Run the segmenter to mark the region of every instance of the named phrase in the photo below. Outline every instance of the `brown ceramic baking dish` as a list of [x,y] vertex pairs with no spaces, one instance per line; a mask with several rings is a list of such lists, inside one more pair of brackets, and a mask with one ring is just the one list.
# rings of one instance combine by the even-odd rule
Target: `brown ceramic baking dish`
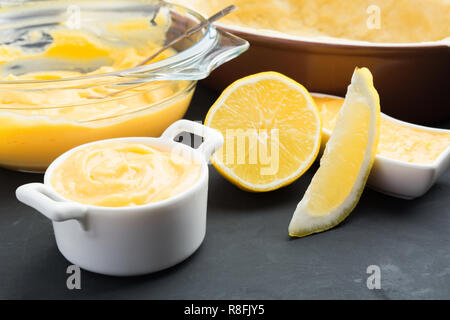
[[250,42],[250,49],[239,58],[217,69],[205,82],[207,86],[220,90],[235,80],[243,76],[263,71],[278,71],[298,81],[311,91],[343,96],[346,90],[355,67],[368,67],[373,73],[375,85],[380,95],[382,112],[401,120],[423,124],[438,123],[450,119],[450,50],[449,39],[433,42],[398,44],[371,43],[367,42],[336,39],[310,39],[281,34],[263,34],[254,30],[240,27],[219,25],[220,28],[242,37]]

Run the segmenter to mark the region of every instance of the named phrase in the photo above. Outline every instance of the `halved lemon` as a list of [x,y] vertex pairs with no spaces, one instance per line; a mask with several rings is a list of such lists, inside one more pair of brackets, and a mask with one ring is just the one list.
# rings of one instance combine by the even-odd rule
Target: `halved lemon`
[[356,68],[354,73],[334,129],[320,161],[320,165],[302,199],[296,209],[289,226],[289,235],[300,237],[327,230],[337,225],[349,215],[359,201],[374,160],[379,139],[380,115],[380,106],[378,93],[374,87],[371,72],[366,68]]
[[227,179],[242,189],[255,192],[271,191],[290,184],[298,178],[309,168],[316,158],[320,148],[321,138],[321,120],[315,103],[309,93],[302,85],[283,75],[275,72],[264,72],[240,79],[226,88],[207,114],[205,124],[220,131],[223,135],[225,140],[224,146],[212,156],[211,160],[216,169]]

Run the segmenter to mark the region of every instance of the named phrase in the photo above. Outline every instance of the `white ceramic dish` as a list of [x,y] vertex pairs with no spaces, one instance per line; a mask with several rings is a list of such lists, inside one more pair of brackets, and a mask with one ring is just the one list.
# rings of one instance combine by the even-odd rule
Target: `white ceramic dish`
[[[372,188],[380,192],[396,197],[406,199],[413,199],[424,195],[444,172],[450,168],[450,145],[432,164],[416,164],[385,157],[381,155],[377,155],[368,180],[368,185]],[[421,129],[433,132],[450,132],[450,130],[440,129],[421,126],[398,120],[382,113],[382,117],[386,118],[403,125],[414,128]],[[322,151],[331,134],[330,130],[322,128],[323,137],[322,144]],[[343,98],[338,96],[315,93],[312,93],[312,96],[320,97]]]
[[[129,276],[150,273],[170,267],[184,260],[197,250],[204,238],[206,225],[208,178],[208,160],[212,153],[223,145],[223,137],[218,131],[188,120],[180,120],[171,125],[159,138],[136,137],[132,138],[121,138],[97,141],[71,149],[56,159],[46,170],[43,183],[31,183],[19,187],[16,192],[17,198],[22,202],[34,208],[52,220],[57,244],[60,251],[70,262],[90,271],[114,276]],[[51,185],[50,180],[53,170],[73,152],[88,145],[98,144],[106,141],[135,142],[148,144],[165,151],[180,152],[201,163],[201,173],[196,183],[182,193],[165,200],[140,206],[111,208],[81,204],[67,199],[58,194]],[[181,132],[188,132],[204,137],[204,142],[197,149],[175,142],[174,138]]]

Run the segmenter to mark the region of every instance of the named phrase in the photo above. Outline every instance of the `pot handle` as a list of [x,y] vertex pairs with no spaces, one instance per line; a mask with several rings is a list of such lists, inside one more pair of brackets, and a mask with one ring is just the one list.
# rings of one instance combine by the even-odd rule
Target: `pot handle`
[[179,134],[183,132],[191,133],[202,137],[203,141],[197,150],[203,154],[207,162],[212,154],[220,148],[221,148],[224,142],[223,136],[220,132],[215,129],[205,126],[200,123],[188,120],[183,119],[175,122],[167,128],[161,136],[161,138],[172,140]]
[[16,196],[19,201],[35,209],[51,220],[57,222],[75,219],[79,221],[84,226],[84,219],[86,216],[87,210],[87,206],[70,202],[55,200],[54,191],[46,185],[41,183],[30,183],[18,187],[16,191]]

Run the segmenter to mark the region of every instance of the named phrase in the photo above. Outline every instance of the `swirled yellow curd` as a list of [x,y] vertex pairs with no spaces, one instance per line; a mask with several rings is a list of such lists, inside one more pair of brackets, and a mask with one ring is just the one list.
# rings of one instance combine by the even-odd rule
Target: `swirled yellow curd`
[[[377,154],[389,158],[416,164],[432,164],[450,145],[450,132],[438,132],[430,130],[413,127],[397,122],[386,116],[381,117],[380,137],[378,145]],[[343,104],[344,99],[327,97],[313,97],[317,105],[322,121],[323,128],[331,132],[334,129],[338,113]]]
[[[78,145],[88,142],[108,138],[131,136],[158,136],[173,122],[183,117],[191,99],[195,83],[190,81],[162,81],[127,84],[127,78],[116,76],[102,77],[106,74],[131,68],[148,58],[162,46],[165,36],[164,30],[155,31],[152,27],[150,21],[142,18],[106,25],[107,36],[100,36],[85,30],[58,29],[46,32],[28,34],[27,38],[33,38],[32,42],[39,43],[51,40],[42,50],[26,50],[13,44],[0,46],[0,165],[8,168],[38,171],[42,171],[60,154]],[[153,62],[175,54],[174,50],[170,49],[161,53]],[[110,38],[117,39],[126,39],[126,41],[109,41]],[[26,82],[30,80],[40,80],[39,84]],[[48,80],[62,80],[57,82]]]
[[90,145],[79,149],[70,154],[61,164],[54,169],[50,181],[56,192],[68,199],[81,203],[107,207],[121,207],[143,205],[170,198],[186,190],[198,180],[201,170],[201,164],[193,160],[175,153],[163,151],[142,143],[112,142],[105,142],[98,144]]

